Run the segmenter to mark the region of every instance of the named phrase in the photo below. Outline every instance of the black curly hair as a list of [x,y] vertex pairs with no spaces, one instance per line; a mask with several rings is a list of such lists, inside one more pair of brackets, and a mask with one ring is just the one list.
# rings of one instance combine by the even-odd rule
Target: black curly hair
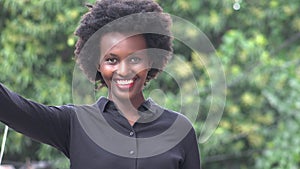
[[[97,0],[94,5],[89,4],[85,5],[90,9],[87,13],[83,15],[82,19],[74,34],[79,37],[76,44],[75,55],[75,59],[90,81],[94,82],[96,87],[95,88],[106,86],[101,74],[97,69],[99,65],[100,53],[100,40],[102,35],[109,32],[129,33],[142,34],[144,37],[146,42],[147,48],[160,49],[166,51],[159,54],[153,54],[153,67],[149,70],[146,81],[147,82],[156,77],[159,72],[161,72],[170,58],[173,51],[172,44],[172,38],[170,28],[172,22],[170,16],[164,13],[162,8],[157,3],[152,0]],[[101,31],[101,33],[94,36],[102,27],[106,27],[106,29]],[[110,23],[115,23],[111,27]],[[152,15],[145,15],[150,13]]]

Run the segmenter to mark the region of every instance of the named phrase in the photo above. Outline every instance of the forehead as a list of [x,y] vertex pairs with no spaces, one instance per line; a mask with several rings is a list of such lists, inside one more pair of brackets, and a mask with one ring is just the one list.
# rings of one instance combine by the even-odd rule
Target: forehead
[[113,52],[119,52],[132,53],[141,50],[146,49],[147,46],[146,43],[144,36],[140,34],[134,35],[124,34],[116,32],[110,32],[112,33],[107,33],[101,37],[100,44],[101,55],[108,54],[106,53]]

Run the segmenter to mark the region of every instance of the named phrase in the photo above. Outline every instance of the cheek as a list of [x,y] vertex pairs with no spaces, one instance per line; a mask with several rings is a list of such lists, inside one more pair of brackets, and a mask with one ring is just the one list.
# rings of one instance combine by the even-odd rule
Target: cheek
[[135,71],[140,77],[145,78],[146,78],[147,75],[149,70],[150,70],[149,66],[147,65],[139,65],[141,66],[137,66],[135,69]]
[[151,66],[151,63],[150,65],[148,59],[144,59],[146,60],[142,60],[144,61],[136,65],[133,65],[132,67],[135,71],[136,72],[141,73],[145,73],[146,71],[146,73],[150,70]]
[[104,80],[106,81],[110,79],[111,79],[111,78],[113,75],[113,73],[115,70],[114,66],[108,65],[103,65],[105,64],[101,65],[99,70]]

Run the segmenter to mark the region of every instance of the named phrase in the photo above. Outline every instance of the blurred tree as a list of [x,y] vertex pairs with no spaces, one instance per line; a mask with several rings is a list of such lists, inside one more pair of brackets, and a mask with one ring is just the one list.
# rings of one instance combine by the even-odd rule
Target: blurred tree
[[[0,0],[0,32],[1,36],[0,41],[0,61],[1,65],[0,72],[2,75],[0,81],[10,88],[14,91],[26,97],[48,105],[59,105],[73,102],[71,101],[71,88],[73,65],[74,67],[73,54],[75,39],[73,33],[80,18],[85,9],[83,6],[84,2],[71,0],[62,1],[56,0],[51,1],[41,0],[34,0],[30,1],[24,0],[20,1]],[[4,160],[16,161],[37,160],[53,160],[59,163],[57,168],[67,168],[67,159],[55,150],[45,145],[39,144],[15,132],[11,131],[7,141],[7,147]]]
[[[193,23],[205,33],[216,49],[215,53],[221,61],[227,82],[227,100],[224,113],[217,129],[208,141],[199,145],[201,149],[203,168],[245,168],[274,168],[283,169],[300,167],[300,117],[299,113],[300,107],[300,60],[298,54],[300,50],[300,0],[275,0],[265,1],[253,0],[249,1],[233,0],[214,1],[202,0],[156,0],[164,7],[165,11],[183,18]],[[72,102],[71,94],[72,74],[74,63],[72,59],[75,40],[73,32],[81,16],[86,10],[83,6],[84,1],[67,0],[63,2],[58,0],[48,1],[43,0],[21,1],[0,0],[0,64],[0,81],[22,95],[45,104],[63,104]],[[164,96],[164,106],[171,109],[180,110],[180,105],[190,103],[194,96],[180,100],[180,92],[177,82],[191,80],[186,78],[187,69],[191,69],[196,79],[201,101],[198,119],[194,124],[199,133],[211,106],[211,81],[206,65],[211,61],[208,55],[195,52],[183,43],[175,40],[174,44],[175,52],[174,58],[179,58],[186,64],[169,68],[176,71],[177,80],[165,71],[146,88],[146,93],[155,99],[160,100]],[[35,160],[54,160],[59,168],[67,168],[66,159],[54,149],[37,143],[15,132],[10,132],[5,159],[10,160],[24,161],[28,158]],[[189,84],[183,87],[189,91],[194,89]],[[195,37],[193,32],[187,32],[191,38]]]
[[[178,15],[192,22],[208,36],[216,48],[216,53],[221,60],[225,71],[227,83],[227,99],[225,111],[218,128],[212,137],[204,144],[200,144],[202,156],[203,168],[278,168],[282,169],[289,168],[299,168],[300,162],[298,145],[299,141],[300,121],[298,113],[300,109],[300,60],[298,55],[300,38],[300,2],[295,0],[250,1],[230,0],[221,1],[173,0],[157,1],[166,7],[168,12]],[[191,62],[194,66],[194,73],[199,79],[199,88],[206,88],[210,82],[209,75],[205,75],[205,65],[199,63],[199,59],[191,52],[185,52],[185,57],[192,58]],[[209,94],[211,90],[207,89],[202,100],[202,105],[205,110],[200,113],[207,112],[210,104]],[[196,126],[201,126],[205,118],[202,113]]]

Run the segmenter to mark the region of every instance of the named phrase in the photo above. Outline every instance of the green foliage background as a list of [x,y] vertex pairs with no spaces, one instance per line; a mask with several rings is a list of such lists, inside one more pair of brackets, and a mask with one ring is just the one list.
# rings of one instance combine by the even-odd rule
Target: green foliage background
[[[206,169],[225,168],[241,168],[245,169],[260,168],[292,169],[300,167],[300,56],[300,0],[272,0],[268,1],[250,0],[238,1],[228,0],[157,0],[167,12],[187,20],[194,24],[207,35],[216,49],[216,53],[222,63],[227,83],[226,95],[227,99],[224,113],[217,129],[207,142],[199,145],[201,152],[202,167]],[[73,52],[76,39],[73,32],[78,24],[81,15],[87,11],[83,4],[89,1],[77,0],[0,0],[0,82],[21,95],[44,104],[58,105],[72,103],[72,75],[74,67]],[[27,160],[50,160],[59,168],[68,168],[68,161],[57,150],[37,142],[10,130],[3,162],[10,163],[14,161],[23,162]],[[175,57],[179,57],[186,61],[196,77],[201,99],[201,109],[194,125],[199,133],[207,114],[210,104],[210,79],[205,69],[205,65],[197,60],[197,54],[175,40]],[[169,76],[162,74],[155,82],[151,82],[149,89],[163,88],[166,107],[177,110],[180,104],[177,98],[180,93],[175,92],[176,86]],[[232,5],[236,2],[240,4],[240,10],[234,10]],[[184,68],[178,67],[179,76],[184,77]],[[99,96],[106,92],[102,91]]]

